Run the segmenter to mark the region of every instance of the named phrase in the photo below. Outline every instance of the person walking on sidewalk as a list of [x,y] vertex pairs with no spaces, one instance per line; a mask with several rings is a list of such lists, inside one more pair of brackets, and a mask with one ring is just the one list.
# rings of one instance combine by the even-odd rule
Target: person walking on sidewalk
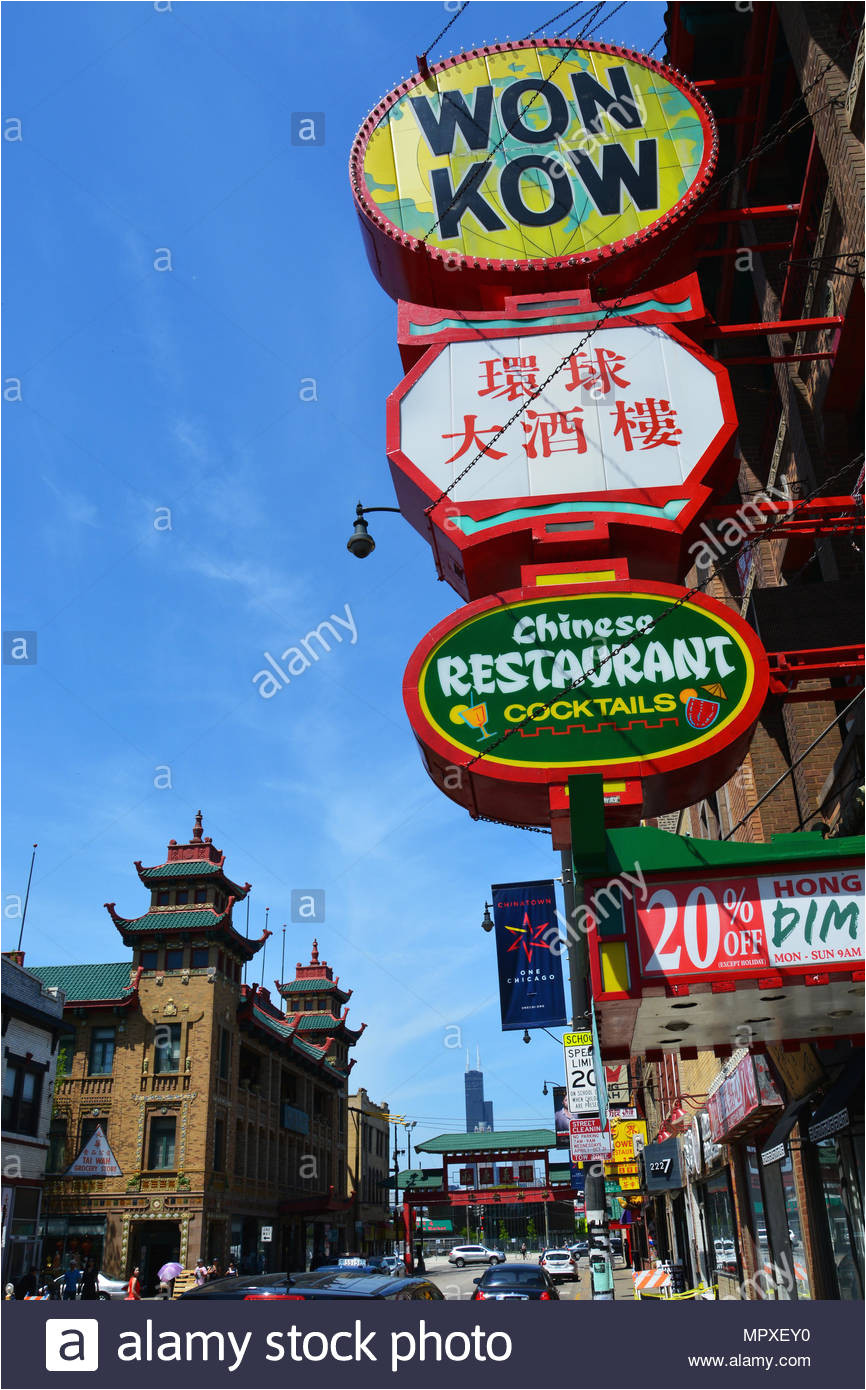
[[140,1269],[136,1265],[128,1282],[126,1301],[141,1301]]
[[527,1246],[525,1240],[521,1246],[521,1257],[524,1262],[527,1255]]

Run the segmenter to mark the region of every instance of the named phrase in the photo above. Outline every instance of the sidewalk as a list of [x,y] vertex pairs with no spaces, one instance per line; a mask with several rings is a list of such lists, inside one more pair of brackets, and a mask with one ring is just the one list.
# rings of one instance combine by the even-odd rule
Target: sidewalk
[[[614,1293],[616,1302],[624,1302],[635,1303],[632,1270],[618,1264],[614,1269]],[[592,1301],[591,1282],[588,1271],[585,1267],[585,1261],[581,1260],[581,1279],[574,1301]]]

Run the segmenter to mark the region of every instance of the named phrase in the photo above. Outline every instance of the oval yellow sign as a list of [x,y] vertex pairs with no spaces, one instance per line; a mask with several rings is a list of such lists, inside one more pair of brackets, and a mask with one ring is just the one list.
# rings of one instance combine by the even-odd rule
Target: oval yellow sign
[[683,212],[707,185],[715,163],[716,137],[711,115],[701,97],[685,80],[645,55],[586,42],[569,44],[560,40],[507,44],[463,54],[402,85],[373,111],[354,144],[352,167],[355,195],[363,218],[400,249],[445,256],[453,269],[476,270],[503,262],[535,266],[563,259],[572,266],[650,238]]

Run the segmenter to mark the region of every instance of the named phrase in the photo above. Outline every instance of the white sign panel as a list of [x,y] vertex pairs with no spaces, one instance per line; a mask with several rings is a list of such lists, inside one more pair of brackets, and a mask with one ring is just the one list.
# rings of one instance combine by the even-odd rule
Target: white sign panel
[[783,871],[757,880],[766,935],[768,959],[773,966],[824,965],[830,963],[862,964],[864,957],[864,880],[862,870],[828,871],[817,868],[806,874],[787,873]]
[[[454,502],[680,487],[725,421],[715,374],[660,327],[648,325],[596,330],[581,348],[579,324],[573,335],[547,334],[454,343],[446,346],[401,401],[400,446],[405,456],[444,492],[480,451],[481,457],[449,494]],[[500,436],[499,432],[523,404],[527,406]],[[551,375],[541,394],[527,402]]]
[[598,1105],[593,1056],[592,1032],[564,1033],[563,1040],[566,1082],[567,1109],[572,1116],[598,1112]]
[[272,1242],[273,1236],[273,1230],[272,1226],[262,1226],[261,1231],[261,1243],[268,1243]]
[[121,1170],[109,1145],[101,1125],[96,1129],[87,1143],[67,1170],[64,1176],[95,1178],[121,1176]]

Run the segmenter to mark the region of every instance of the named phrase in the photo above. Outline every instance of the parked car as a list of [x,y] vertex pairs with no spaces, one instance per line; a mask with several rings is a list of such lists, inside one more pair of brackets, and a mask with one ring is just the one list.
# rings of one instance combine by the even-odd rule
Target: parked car
[[327,1299],[443,1300],[443,1294],[435,1285],[423,1278],[398,1277],[385,1273],[337,1267],[321,1268],[314,1272],[272,1274],[227,1278],[213,1281],[184,1293],[180,1299],[223,1299],[267,1301],[303,1301]]
[[559,1300],[559,1293],[552,1279],[544,1269],[524,1264],[512,1264],[505,1267],[492,1267],[474,1279],[476,1287],[472,1300],[492,1300],[496,1301],[515,1300]]
[[553,1280],[562,1279],[579,1280],[579,1274],[576,1259],[568,1249],[548,1249],[543,1252],[540,1262],[541,1267]]
[[402,1257],[397,1255],[386,1255],[377,1258],[382,1268],[392,1274],[405,1273],[405,1263]]
[[570,1252],[576,1260],[582,1257],[588,1257],[589,1251],[589,1241],[585,1239],[581,1239],[574,1243],[570,1248]]
[[470,1244],[454,1247],[448,1256],[449,1262],[460,1268],[466,1265],[483,1263],[493,1265],[506,1262],[506,1255],[501,1251],[478,1244]]
[[[110,1278],[100,1272],[97,1277],[99,1301],[118,1300],[125,1300],[127,1292],[127,1281]],[[52,1281],[51,1290],[51,1298],[62,1299],[65,1274]]]

